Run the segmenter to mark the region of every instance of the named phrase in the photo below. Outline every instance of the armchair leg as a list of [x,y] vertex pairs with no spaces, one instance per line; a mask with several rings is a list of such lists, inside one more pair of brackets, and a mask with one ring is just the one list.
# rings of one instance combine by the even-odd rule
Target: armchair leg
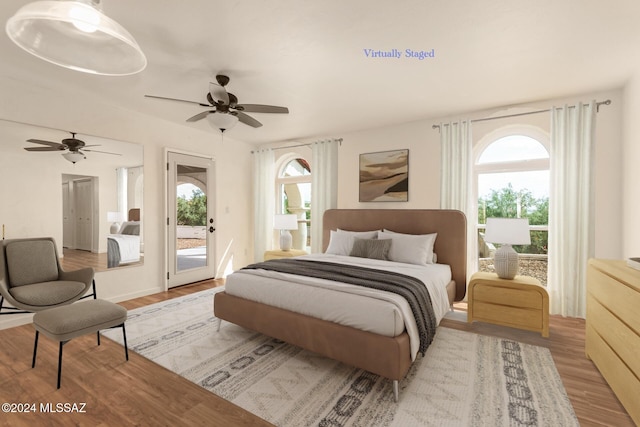
[[36,363],[37,345],[38,345],[39,331],[36,330],[35,337],[34,348],[32,362],[32,368],[34,368]]

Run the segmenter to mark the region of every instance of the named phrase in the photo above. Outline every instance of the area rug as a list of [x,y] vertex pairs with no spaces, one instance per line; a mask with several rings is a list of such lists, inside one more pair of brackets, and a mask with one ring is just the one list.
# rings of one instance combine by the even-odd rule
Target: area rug
[[[405,379],[400,382],[400,400],[394,403],[391,381],[226,322],[216,331],[218,321],[212,314],[213,295],[222,289],[205,291],[130,311],[126,326],[130,349],[277,426],[556,426],[579,426],[548,349],[441,327],[424,357],[419,356]],[[105,335],[122,344],[122,337],[118,331],[108,331]]]

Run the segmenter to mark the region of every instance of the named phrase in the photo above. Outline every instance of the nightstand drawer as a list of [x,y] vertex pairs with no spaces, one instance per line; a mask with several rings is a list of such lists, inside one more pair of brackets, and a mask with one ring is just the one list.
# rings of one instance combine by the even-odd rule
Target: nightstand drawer
[[540,310],[527,309],[502,305],[498,305],[486,302],[474,301],[473,310],[473,314],[474,320],[482,321],[520,328],[538,331],[543,328],[543,316]]
[[496,304],[516,307],[537,309],[541,309],[543,302],[542,293],[534,291],[527,291],[519,289],[511,289],[505,286],[499,286],[483,285],[485,286],[475,287],[473,291],[473,297],[474,301],[479,301],[490,302]]

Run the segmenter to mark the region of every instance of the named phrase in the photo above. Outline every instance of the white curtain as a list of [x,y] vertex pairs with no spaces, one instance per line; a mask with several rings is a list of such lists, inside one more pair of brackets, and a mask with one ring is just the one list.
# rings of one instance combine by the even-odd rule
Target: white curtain
[[275,210],[275,157],[272,149],[261,149],[254,152],[254,258],[254,262],[261,262],[264,258],[264,252],[272,248],[273,235],[274,231],[273,226],[273,217]]
[[476,228],[477,214],[474,210],[475,204],[472,199],[473,194],[472,181],[473,164],[472,157],[472,127],[470,121],[440,123],[441,161],[441,178],[440,205],[441,209],[454,209],[462,211],[466,215],[467,221],[467,278],[478,270],[477,232]]
[[116,179],[117,187],[117,209],[121,214],[124,222],[128,220],[128,216],[127,195],[128,182],[127,168],[122,167],[120,168],[116,168],[117,180]]
[[311,253],[318,253],[322,252],[323,229],[323,224],[322,220],[325,210],[337,207],[338,160],[338,149],[341,139],[332,139],[312,142],[312,165],[311,170],[312,180],[311,193],[312,197],[311,208]]
[[553,108],[551,114],[551,146],[549,223],[548,278],[548,289],[550,296],[550,314],[584,318],[586,314],[586,282],[587,260],[594,255],[593,149],[596,105],[594,101],[587,105],[580,104],[571,107]]

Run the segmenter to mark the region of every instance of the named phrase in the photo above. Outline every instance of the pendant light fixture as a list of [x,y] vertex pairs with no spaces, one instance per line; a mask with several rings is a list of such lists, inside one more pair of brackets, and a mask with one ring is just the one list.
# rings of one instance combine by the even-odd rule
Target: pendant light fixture
[[49,0],[30,3],[21,8],[6,22],[6,33],[13,42],[26,51],[42,59],[63,67],[83,72],[102,75],[119,76],[135,74],[143,70],[147,63],[146,57],[133,37],[119,24],[102,13],[100,9],[100,0]]
[[219,129],[222,133],[229,129],[233,128],[237,124],[239,120],[237,116],[229,113],[216,113],[214,114],[208,114],[207,118],[210,125],[213,129]]

